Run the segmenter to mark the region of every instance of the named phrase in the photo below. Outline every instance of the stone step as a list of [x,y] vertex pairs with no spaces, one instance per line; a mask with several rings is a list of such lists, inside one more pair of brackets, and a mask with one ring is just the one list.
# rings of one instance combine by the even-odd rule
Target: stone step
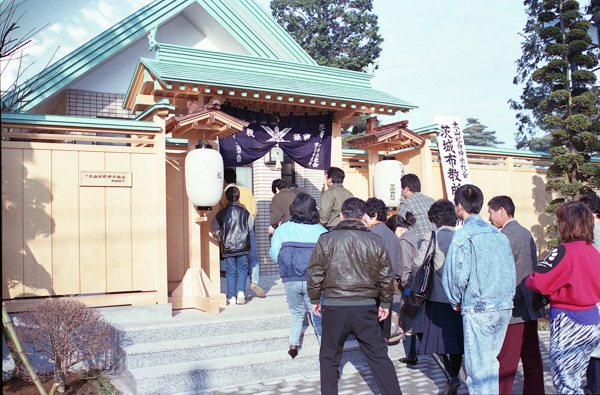
[[266,331],[278,329],[289,328],[290,317],[289,312],[265,316],[261,316],[259,320],[255,317],[242,317],[238,318],[234,317],[230,319],[211,322],[209,321],[163,322],[152,324],[148,324],[141,326],[116,326],[119,333],[119,342],[121,346],[128,346],[133,344],[158,342],[227,335]]
[[[201,393],[212,388],[219,388],[239,384],[246,384],[263,381],[278,377],[293,376],[305,373],[318,373],[319,369],[318,355],[319,351],[318,344],[302,348],[296,358],[292,360],[287,353],[287,347],[280,350],[255,353],[198,361],[182,362],[149,367],[131,368],[120,377],[134,393],[145,394]],[[350,369],[354,366],[365,364],[365,358],[356,340],[348,340],[345,345],[342,362],[343,370]],[[405,356],[404,350],[401,344],[388,347],[390,358],[399,358]]]
[[[122,357],[121,361],[126,363],[127,369],[156,366],[175,363],[198,361],[209,359],[215,359],[243,355],[253,355],[270,351],[287,350],[289,345],[289,328],[215,336],[148,343],[138,343],[121,347]],[[303,327],[302,347],[318,346],[318,341],[312,327]]]

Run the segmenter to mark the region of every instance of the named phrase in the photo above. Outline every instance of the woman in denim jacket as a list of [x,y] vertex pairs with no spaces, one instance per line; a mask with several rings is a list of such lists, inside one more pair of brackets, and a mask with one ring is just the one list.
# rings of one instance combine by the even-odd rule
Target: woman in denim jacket
[[312,314],[312,307],[307,292],[307,268],[311,255],[320,235],[328,231],[319,224],[319,215],[314,198],[307,194],[302,193],[297,195],[290,207],[291,213],[291,219],[277,227],[274,232],[269,253],[271,258],[279,264],[279,274],[283,281],[291,316],[290,323],[290,344],[288,353],[293,359],[297,356],[305,313],[305,305],[307,308],[319,342],[321,335],[321,317]]
[[497,358],[502,346],[512,312],[516,285],[516,273],[513,255],[508,238],[495,227],[483,220],[479,213],[483,204],[483,194],[479,188],[469,183],[458,188],[454,197],[455,209],[458,219],[464,220],[464,225],[456,231],[449,248],[443,270],[442,283],[449,301],[453,308],[461,311],[463,321],[466,380],[469,392],[475,394],[491,394],[499,392],[499,363]]

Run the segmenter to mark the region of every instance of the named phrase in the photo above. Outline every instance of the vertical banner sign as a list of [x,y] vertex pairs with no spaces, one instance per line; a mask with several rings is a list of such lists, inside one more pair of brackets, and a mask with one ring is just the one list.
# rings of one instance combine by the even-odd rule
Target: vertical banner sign
[[442,116],[436,115],[434,118],[440,129],[438,136],[438,148],[439,150],[447,196],[450,201],[453,201],[456,190],[462,185],[471,183],[466,151],[462,131],[460,124],[459,118],[455,117]]

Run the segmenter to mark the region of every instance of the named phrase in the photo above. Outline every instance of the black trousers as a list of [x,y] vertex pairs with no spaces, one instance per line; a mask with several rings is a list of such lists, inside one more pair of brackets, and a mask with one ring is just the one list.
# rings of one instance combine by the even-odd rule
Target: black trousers
[[381,393],[385,395],[394,395],[401,394],[400,388],[395,368],[388,356],[387,344],[382,335],[378,319],[378,307],[374,306],[354,307],[322,306],[322,338],[319,359],[320,363],[321,393],[325,395],[338,394],[338,370],[342,355],[343,347],[348,335],[352,333],[358,341],[361,349],[366,357],[372,374]]

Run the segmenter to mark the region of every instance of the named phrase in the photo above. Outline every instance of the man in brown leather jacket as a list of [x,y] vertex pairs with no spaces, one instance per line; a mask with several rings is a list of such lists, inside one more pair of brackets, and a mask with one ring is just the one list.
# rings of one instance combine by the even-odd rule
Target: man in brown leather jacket
[[[387,354],[387,345],[378,322],[384,320],[388,315],[394,292],[393,281],[393,271],[383,239],[370,231],[362,222],[366,212],[366,203],[358,198],[351,198],[344,201],[341,208],[341,222],[327,233],[321,235],[311,257],[308,269],[307,287],[314,313],[322,316],[322,337],[320,353],[321,394],[338,394],[338,371],[344,343],[350,333],[355,335],[367,359],[370,368],[381,394],[401,394],[400,388],[394,366]],[[377,308],[375,300],[378,296],[382,303]],[[321,306],[321,295],[325,298]]]

